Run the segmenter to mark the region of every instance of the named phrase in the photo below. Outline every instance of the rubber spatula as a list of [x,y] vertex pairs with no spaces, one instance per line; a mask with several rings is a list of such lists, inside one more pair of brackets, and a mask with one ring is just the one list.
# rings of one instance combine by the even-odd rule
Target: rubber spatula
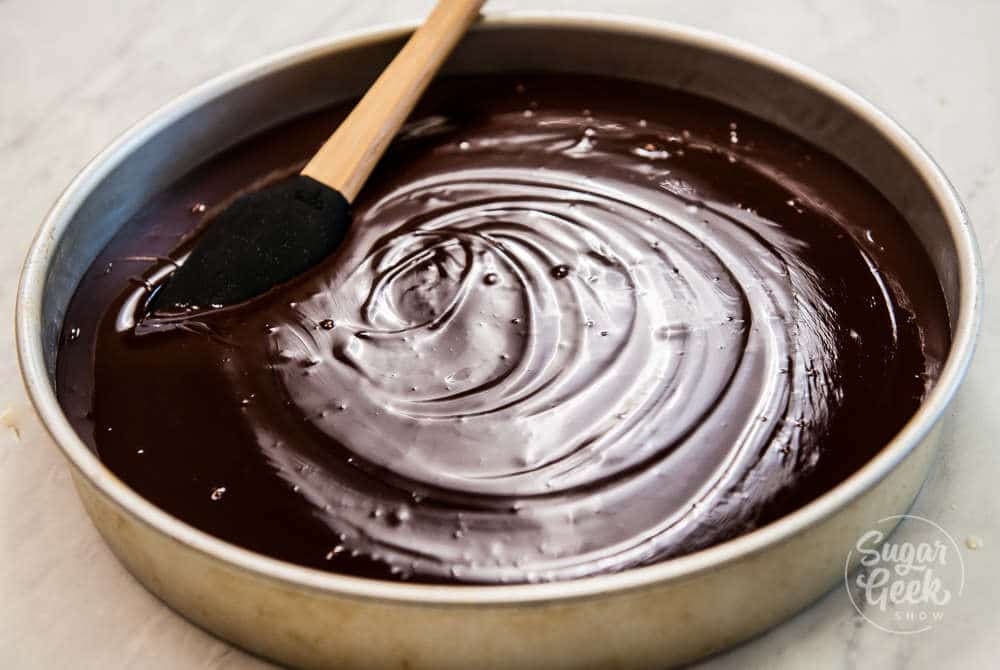
[[177,314],[191,310],[231,305],[251,299],[278,284],[293,279],[329,256],[342,243],[351,222],[350,205],[447,56],[477,17],[484,0],[439,0],[424,24],[412,36],[330,138],[304,167],[300,174],[259,191],[241,196],[210,222],[198,238],[186,260],[150,298],[146,314]]

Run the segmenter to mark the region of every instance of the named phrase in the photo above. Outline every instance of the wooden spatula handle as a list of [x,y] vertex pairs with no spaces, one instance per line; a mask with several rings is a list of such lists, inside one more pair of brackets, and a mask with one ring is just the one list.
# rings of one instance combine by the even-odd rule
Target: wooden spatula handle
[[353,202],[360,189],[440,67],[469,26],[475,21],[485,0],[439,0],[424,24],[416,31],[348,116],[303,169],[302,173],[339,191],[349,202]]

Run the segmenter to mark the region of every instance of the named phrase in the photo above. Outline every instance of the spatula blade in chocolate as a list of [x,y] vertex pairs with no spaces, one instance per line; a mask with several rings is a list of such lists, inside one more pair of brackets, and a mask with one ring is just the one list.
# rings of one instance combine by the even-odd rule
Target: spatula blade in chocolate
[[256,192],[241,196],[206,225],[186,259],[165,283],[150,296],[146,314],[156,317],[237,304],[251,299],[306,272],[336,251],[346,236],[351,222],[350,205],[437,71],[479,13],[485,0],[439,0],[425,22],[413,35],[319,152],[310,160],[300,174]]

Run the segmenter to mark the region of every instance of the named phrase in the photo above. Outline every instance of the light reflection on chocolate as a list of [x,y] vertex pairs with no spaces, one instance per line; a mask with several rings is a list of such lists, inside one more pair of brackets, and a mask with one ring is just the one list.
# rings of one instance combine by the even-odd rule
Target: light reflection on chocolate
[[193,226],[191,202],[217,202],[257,179],[306,157],[338,112],[299,121],[248,142],[200,169],[147,209],[95,262],[70,308],[66,328],[81,328],[80,342],[65,341],[59,358],[60,398],[109,467],[159,505],[195,525],[244,546],[314,567],[378,577],[490,583],[564,579],[645,564],[720,542],[775,518],[825,491],[870,458],[913,412],[936,373],[949,341],[943,302],[928,259],[896,211],[861,178],[813,147],[723,105],[653,87],[594,78],[529,75],[450,80],[437,85],[356,203],[353,232],[341,254],[317,270],[246,305],[131,330],[146,288],[121,280],[127,272],[162,281],[170,262],[128,263],[127,256],[184,253],[177,240]]

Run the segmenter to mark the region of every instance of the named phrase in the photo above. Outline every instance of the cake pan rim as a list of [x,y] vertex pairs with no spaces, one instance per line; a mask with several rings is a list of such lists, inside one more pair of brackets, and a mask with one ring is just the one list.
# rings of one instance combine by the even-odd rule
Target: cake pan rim
[[522,605],[594,597],[633,590],[715,569],[767,549],[832,516],[881,480],[914,449],[940,419],[957,390],[971,362],[982,306],[982,273],[975,241],[964,207],[944,174],[918,142],[883,112],[849,88],[795,61],[739,40],[679,24],[598,13],[533,11],[488,15],[476,30],[577,28],[646,35],[725,54],[779,72],[845,106],[891,142],[922,179],[942,211],[958,257],[959,303],[949,354],[932,391],[899,433],[868,463],[824,495],[772,523],[728,541],[688,555],[620,572],[552,583],[484,586],[407,584],[338,575],[281,561],[231,544],[189,526],[141,497],[111,472],[78,437],[61,410],[46,368],[41,337],[41,313],[47,273],[61,235],[88,194],[128,155],[162,129],[219,96],[266,75],[352,46],[397,38],[415,29],[414,22],[393,23],[309,42],[254,61],[216,77],[188,91],[135,124],[87,164],[56,201],[35,236],[22,269],[16,300],[16,341],[21,372],[30,399],[43,424],[67,459],[94,488],[141,522],[175,541],[263,578],[326,593],[401,603],[470,606]]

